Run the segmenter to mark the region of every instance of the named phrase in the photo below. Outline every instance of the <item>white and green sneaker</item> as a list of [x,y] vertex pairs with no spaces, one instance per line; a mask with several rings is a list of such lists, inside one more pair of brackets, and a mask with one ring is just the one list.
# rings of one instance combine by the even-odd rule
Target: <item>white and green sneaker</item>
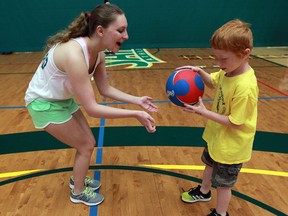
[[[93,190],[94,191],[100,188],[101,184],[98,180],[96,180],[92,179],[87,176],[85,179],[84,186],[92,188]],[[70,178],[70,185],[69,183],[70,189],[72,189],[73,191],[74,187],[74,179],[72,175]]]
[[84,191],[83,191],[79,194],[74,194],[73,190],[71,190],[70,194],[70,198],[71,202],[76,203],[82,203],[89,206],[93,206],[98,205],[103,202],[104,198],[102,194],[97,193],[93,191],[93,189],[89,187],[85,187]]
[[192,203],[200,201],[210,201],[211,199],[211,191],[210,191],[206,194],[204,194],[200,191],[201,187],[199,184],[198,186],[188,190],[188,191],[182,193],[181,196],[181,200],[188,203]]

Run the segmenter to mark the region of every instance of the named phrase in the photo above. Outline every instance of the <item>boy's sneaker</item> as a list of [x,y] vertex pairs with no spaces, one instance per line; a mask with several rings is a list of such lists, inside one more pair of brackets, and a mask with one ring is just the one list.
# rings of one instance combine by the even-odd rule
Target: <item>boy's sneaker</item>
[[[211,211],[211,213],[206,216],[221,216],[221,215],[217,213],[216,209],[214,208],[215,209],[210,209]],[[228,212],[226,212],[226,216],[229,216]]]
[[186,192],[183,192],[181,195],[181,200],[188,203],[193,203],[199,201],[207,201],[211,200],[211,192],[210,190],[207,194],[203,194],[200,190],[201,186],[199,184],[197,187],[193,188]]
[[84,191],[83,191],[79,194],[74,194],[73,190],[71,190],[70,194],[70,198],[71,202],[76,203],[81,203],[85,204],[89,206],[94,206],[100,204],[104,199],[103,195],[100,194],[93,191],[92,188],[86,187],[85,187]]
[[[94,191],[100,188],[101,184],[98,180],[95,180],[88,177],[86,177],[85,180],[84,186],[87,187],[89,187],[93,189]],[[74,187],[74,179],[72,175],[70,178],[70,185],[69,183],[70,189],[72,189],[73,191]]]

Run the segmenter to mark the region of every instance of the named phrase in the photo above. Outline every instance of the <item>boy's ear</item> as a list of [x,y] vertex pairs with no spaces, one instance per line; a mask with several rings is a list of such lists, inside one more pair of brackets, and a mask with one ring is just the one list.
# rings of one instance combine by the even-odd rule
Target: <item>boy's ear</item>
[[245,58],[249,57],[250,53],[251,53],[251,49],[249,48],[247,48],[241,52],[242,57]]
[[250,48],[246,48],[243,52],[244,55],[249,55],[251,53],[251,49]]

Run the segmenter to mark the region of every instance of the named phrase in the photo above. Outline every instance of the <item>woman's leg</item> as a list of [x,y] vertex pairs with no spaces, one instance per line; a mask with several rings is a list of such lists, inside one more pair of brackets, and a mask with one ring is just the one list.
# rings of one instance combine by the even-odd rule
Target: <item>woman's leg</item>
[[68,122],[61,124],[50,124],[44,129],[49,133],[56,138],[62,142],[77,150],[76,154],[73,168],[74,184],[74,193],[79,193],[83,191],[84,187],[84,181],[87,174],[91,158],[95,145],[95,139],[89,126],[81,110],[80,109],[74,113],[72,118]]

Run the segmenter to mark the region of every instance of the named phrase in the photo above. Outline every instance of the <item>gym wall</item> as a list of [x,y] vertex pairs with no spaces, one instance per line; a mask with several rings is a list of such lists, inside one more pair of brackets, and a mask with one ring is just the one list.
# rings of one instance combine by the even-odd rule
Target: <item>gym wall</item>
[[[128,21],[128,26],[129,40],[124,43],[124,48],[158,48],[209,47],[209,40],[215,30],[223,24],[231,19],[238,18],[250,23],[254,34],[254,46],[288,46],[288,29],[287,25],[288,17],[288,0],[234,0],[230,1],[224,0],[148,0],[144,1],[130,0],[111,0],[112,3],[116,4],[123,9],[126,14]],[[0,52],[17,52],[42,51],[48,37],[65,28],[83,11],[89,12],[97,5],[104,1],[78,0],[0,0],[1,28]]]

